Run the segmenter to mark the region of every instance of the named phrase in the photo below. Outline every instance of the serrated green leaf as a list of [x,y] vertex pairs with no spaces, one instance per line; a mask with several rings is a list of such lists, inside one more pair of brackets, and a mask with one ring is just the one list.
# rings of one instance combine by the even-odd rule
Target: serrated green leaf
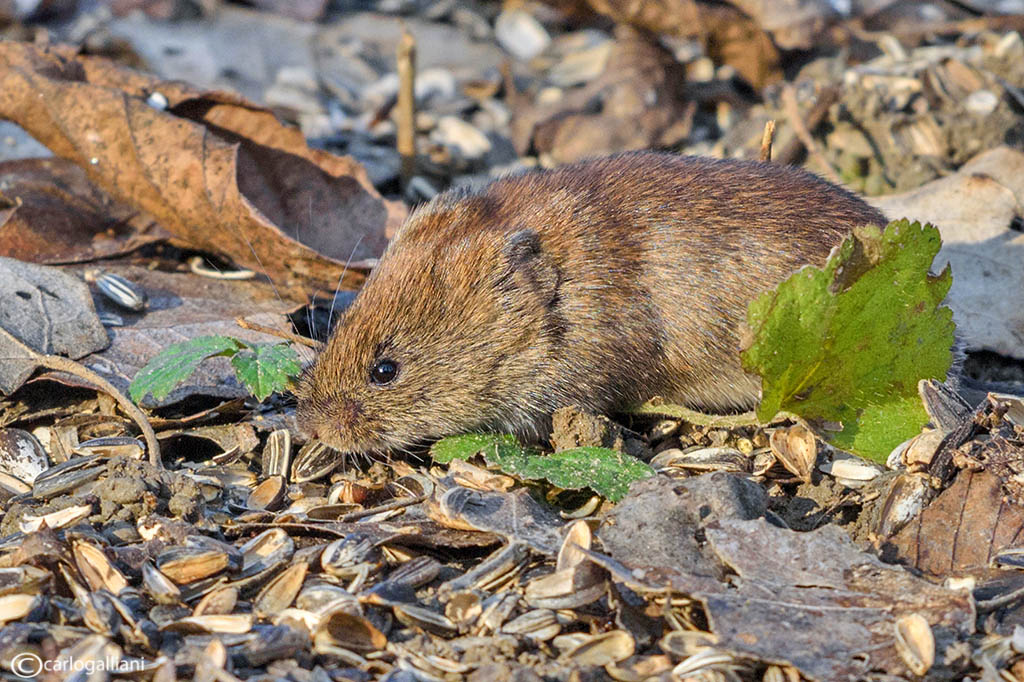
[[223,336],[203,336],[170,345],[149,361],[137,374],[129,386],[129,393],[133,401],[137,402],[148,394],[152,394],[153,399],[160,402],[192,374],[203,360],[217,356],[229,356],[237,353],[242,346],[237,339]]
[[529,480],[545,479],[557,487],[571,490],[589,488],[612,501],[618,501],[628,492],[630,482],[654,475],[653,469],[637,459],[611,449],[595,447],[576,448],[547,455],[541,454],[535,449],[522,447],[513,436],[500,434],[466,434],[443,439],[432,446],[431,454],[436,462],[448,463],[455,459],[467,459],[481,453],[489,464],[497,467],[505,473]]
[[240,351],[230,359],[239,379],[258,400],[263,400],[273,392],[285,389],[291,379],[301,372],[301,364],[297,354],[293,348],[286,344],[248,344],[248,348]]
[[[756,412],[763,423],[784,411],[800,416],[836,447],[881,462],[896,444],[918,433],[928,419],[917,393],[918,380],[932,378],[944,379],[951,365],[954,328],[951,311],[941,305],[952,282],[949,269],[934,277],[928,271],[942,241],[934,226],[904,221],[891,222],[883,232],[876,227],[859,228],[833,253],[824,268],[806,267],[750,304],[748,318],[754,341],[742,354],[744,368],[762,376],[762,399]],[[842,425],[840,431],[821,428],[827,423]]]
[[472,433],[448,437],[434,443],[431,447],[431,455],[434,460],[440,463],[448,463],[456,459],[468,459],[478,454],[486,454],[488,461],[496,462],[508,457],[525,454],[524,449],[513,435],[501,434],[494,434]]
[[633,457],[608,448],[596,447],[580,447],[554,453],[550,455],[526,457],[526,469],[517,473],[526,479],[544,479],[561,488],[570,489],[590,488],[613,502],[617,502],[627,494],[630,483],[656,474],[650,466]]

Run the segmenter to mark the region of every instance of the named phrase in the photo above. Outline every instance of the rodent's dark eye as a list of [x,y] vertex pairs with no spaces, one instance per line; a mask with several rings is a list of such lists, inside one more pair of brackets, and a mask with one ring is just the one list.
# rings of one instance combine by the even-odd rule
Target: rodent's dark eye
[[398,364],[390,359],[382,359],[377,362],[371,370],[370,375],[371,380],[374,384],[381,385],[385,385],[393,381],[396,377],[398,373]]

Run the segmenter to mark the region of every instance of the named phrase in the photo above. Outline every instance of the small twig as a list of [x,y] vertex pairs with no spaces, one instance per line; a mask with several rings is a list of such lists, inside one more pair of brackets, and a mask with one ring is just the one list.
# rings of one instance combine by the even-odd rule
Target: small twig
[[415,74],[416,44],[415,39],[407,29],[403,29],[403,33],[398,43],[396,54],[399,87],[397,101],[397,148],[401,161],[400,176],[403,192],[414,174],[416,153],[415,140]]
[[781,93],[783,107],[797,137],[802,143],[810,156],[814,158],[831,181],[839,183],[840,179],[831,165],[820,151],[801,115],[794,88],[790,84],[785,84]]
[[138,426],[145,440],[150,456],[150,462],[155,466],[162,468],[159,444],[155,434],[144,413],[115,387],[96,372],[73,360],[60,356],[39,353],[25,344],[5,330],[0,329],[0,333],[25,354],[24,360],[46,368],[71,374],[91,383],[109,394]]
[[743,426],[755,426],[760,423],[754,411],[747,412],[735,415],[709,415],[680,405],[666,404],[657,404],[652,401],[643,404],[629,411],[633,414],[648,415],[657,415],[681,419],[696,425],[705,426],[731,428]]
[[118,404],[138,426],[146,442],[151,464],[162,468],[161,454],[157,438],[144,413],[130,400],[108,381],[94,371],[75,361],[62,356],[38,354],[32,359],[41,366],[54,370],[69,373],[93,384],[113,397]]
[[759,160],[763,162],[770,162],[772,155],[772,147],[775,130],[775,119],[770,119],[765,124],[760,149]]
[[236,318],[235,323],[241,328],[270,335],[311,348],[318,352],[323,350],[324,345],[322,342],[312,339],[290,332],[281,330],[249,321],[243,318]]
[[[837,87],[827,86],[819,93],[816,101],[804,119],[800,119],[798,112],[794,126],[804,124],[804,131],[813,131],[819,126],[833,104],[839,99],[840,93]],[[805,147],[803,140],[798,134],[778,152],[774,156],[777,163],[786,165],[794,163],[800,153]],[[795,94],[790,91],[790,95],[795,103]],[[785,105],[785,89],[783,93]]]
[[69,373],[95,385],[101,390],[108,393],[138,426],[145,440],[151,463],[157,467],[162,467],[159,445],[155,434],[146,416],[142,411],[107,380],[92,370],[73,360],[60,356],[39,353],[0,327],[0,336],[5,337],[7,342],[24,354],[24,361],[53,370]]

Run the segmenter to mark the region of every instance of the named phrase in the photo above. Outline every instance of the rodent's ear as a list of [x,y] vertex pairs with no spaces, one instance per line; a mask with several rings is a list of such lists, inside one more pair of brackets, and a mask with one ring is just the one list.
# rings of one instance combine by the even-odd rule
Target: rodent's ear
[[520,288],[531,291],[546,305],[555,300],[560,280],[559,270],[549,254],[544,251],[538,233],[531,229],[522,229],[510,235],[505,245],[504,252],[515,283]]

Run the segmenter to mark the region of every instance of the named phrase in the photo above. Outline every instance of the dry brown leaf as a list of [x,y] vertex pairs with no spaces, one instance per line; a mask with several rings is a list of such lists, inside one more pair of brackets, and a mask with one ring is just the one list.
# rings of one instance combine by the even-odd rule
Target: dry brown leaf
[[895,621],[902,615],[920,614],[944,643],[973,633],[975,616],[972,598],[966,592],[932,584],[899,567],[884,564],[873,555],[860,551],[843,531],[831,525],[804,534],[776,527],[762,519],[750,521],[725,520],[707,530],[708,541],[715,553],[740,576],[739,587],[699,596],[705,603],[712,632],[719,636],[721,648],[762,659],[791,664],[813,680],[864,679],[870,670],[884,670],[891,675],[907,675],[906,665],[897,651],[893,634]]
[[[539,152],[549,154],[556,163],[567,163],[591,156],[625,150],[661,146],[664,138],[673,136],[678,126],[686,121],[685,71],[666,51],[654,45],[643,35],[627,27],[619,27],[604,71],[598,79],[560,99],[556,104],[538,107],[523,101],[514,113],[513,142],[523,152],[532,145]],[[595,102],[601,102],[600,112],[593,112]],[[651,93],[656,93],[656,101],[650,101]]]
[[778,47],[785,49],[809,49],[828,35],[827,29],[830,24],[840,19],[840,14],[827,0],[730,0],[728,1],[754,20],[761,29],[770,33]]
[[975,472],[962,470],[952,485],[944,491],[912,521],[891,539],[889,547],[895,549],[898,558],[910,565],[933,575],[940,576],[987,567],[992,556],[1002,548],[1019,544],[1024,534],[1024,508],[1006,500],[999,477],[987,471]]
[[[579,21],[589,10],[610,18],[616,23],[635,27],[647,34],[699,39],[705,43],[707,54],[717,63],[730,65],[759,92],[765,85],[782,79],[779,52],[762,26],[733,6],[689,0],[575,0],[569,3],[562,0],[546,0],[549,4]],[[738,5],[751,4],[746,2],[733,2]]]
[[[378,256],[405,213],[404,206],[383,200],[370,184],[364,169],[355,160],[308,148],[299,131],[280,124],[270,111],[227,93],[200,91],[180,82],[170,82],[119,67],[105,59],[74,56],[71,47],[42,48],[22,43],[0,44],[0,115],[14,121],[56,153],[83,167],[92,181],[122,201],[155,216],[167,230],[194,247],[226,255],[237,263],[266,273],[282,288],[293,290],[315,286],[334,291],[349,258],[357,261]],[[349,268],[341,286],[356,287],[365,275]]]
[[127,253],[141,246],[170,236],[148,216],[116,202],[90,182],[81,168],[66,160],[56,158],[15,160],[0,163],[0,237],[0,255],[24,261],[48,264],[87,261]]
[[700,35],[701,31],[700,11],[695,0],[643,0],[639,2],[624,2],[620,0],[586,0],[594,11],[610,18],[617,23],[629,24],[656,34],[666,34],[684,37]]
[[649,562],[642,552],[621,561],[587,550],[580,551],[611,573],[611,577],[643,595],[662,595],[667,589],[694,597],[704,604],[709,629],[716,637],[716,647],[740,657],[794,666],[810,680],[862,680],[872,671],[882,670],[893,675],[907,675],[906,665],[895,647],[894,624],[903,615],[918,614],[925,619],[943,646],[974,631],[976,613],[969,593],[930,583],[899,566],[885,564],[872,554],[859,550],[842,530],[830,525],[806,533],[773,526],[764,519],[718,518],[704,528],[709,554],[739,578],[723,581],[694,571],[686,563]]
[[756,90],[760,91],[764,86],[782,80],[781,56],[771,39],[756,23],[732,7],[721,5],[701,5],[703,22],[707,36],[707,52],[714,62],[729,65]]

